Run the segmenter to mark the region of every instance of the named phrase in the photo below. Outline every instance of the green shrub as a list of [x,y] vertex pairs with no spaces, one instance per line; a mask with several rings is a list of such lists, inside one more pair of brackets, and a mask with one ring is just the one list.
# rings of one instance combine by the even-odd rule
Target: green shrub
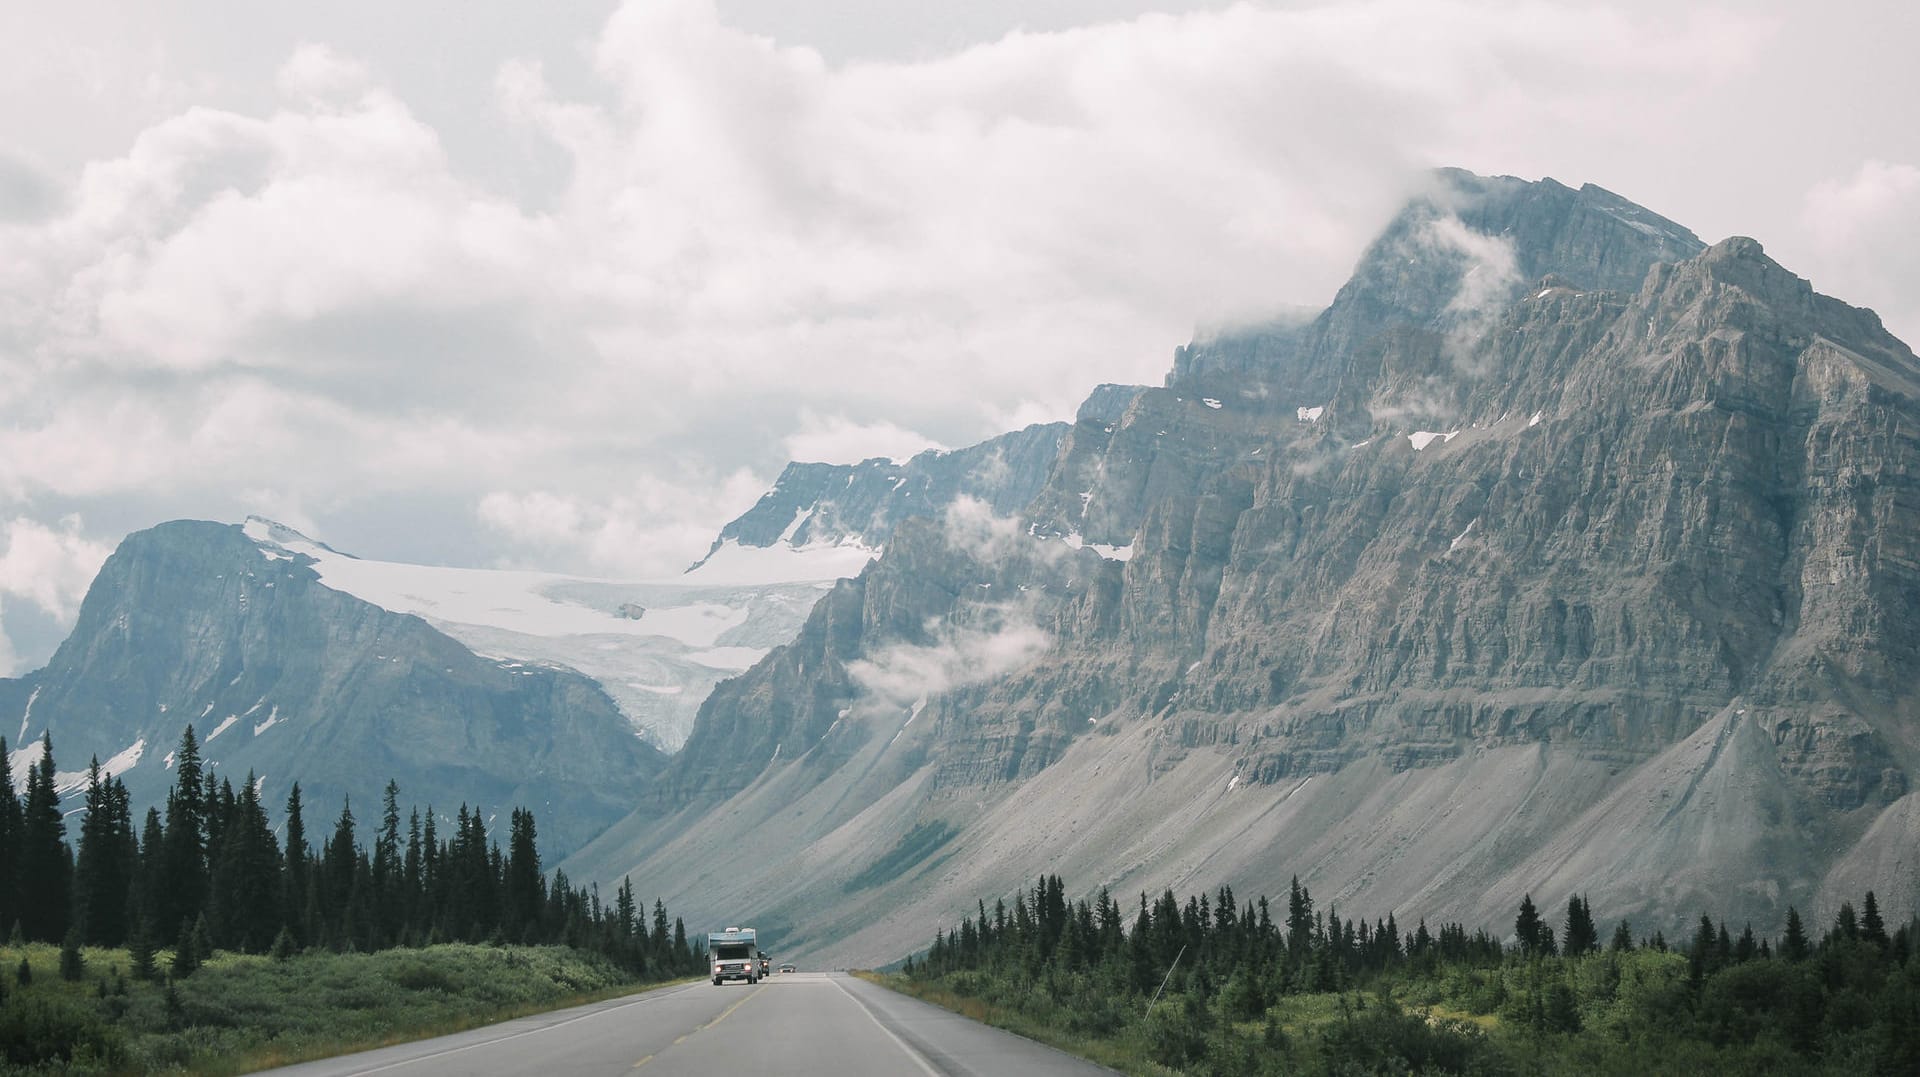
[[106,1024],[88,1008],[41,994],[17,993],[0,1011],[0,1055],[10,1067],[29,1067],[57,1063],[69,1063],[82,1058],[112,1063],[124,1053],[120,1033]]

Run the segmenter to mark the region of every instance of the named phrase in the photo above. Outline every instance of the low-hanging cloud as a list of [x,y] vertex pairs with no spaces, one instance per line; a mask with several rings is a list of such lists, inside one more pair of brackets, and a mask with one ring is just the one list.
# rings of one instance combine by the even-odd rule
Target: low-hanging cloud
[[864,694],[863,705],[894,709],[908,709],[920,700],[929,699],[961,687],[997,679],[1032,663],[1052,645],[1052,637],[1035,625],[1015,621],[994,627],[967,627],[937,630],[934,644],[897,644],[881,649],[868,658],[848,663],[848,675]]
[[[1017,422],[1064,416],[1099,381],[1155,382],[1194,324],[1232,324],[1329,298],[1364,242],[1433,164],[1521,167],[1551,158],[1537,147],[1588,145],[1599,101],[1623,115],[1740,71],[1765,23],[1723,10],[1672,18],[1619,10],[1392,0],[1287,11],[1249,5],[1006,38],[913,61],[839,62],[729,26],[708,0],[635,0],[608,18],[577,73],[503,57],[488,100],[464,111],[500,152],[557,160],[555,188],[534,199],[472,171],[378,65],[318,37],[284,55],[274,98],[248,106],[171,108],[32,212],[0,221],[0,512],[86,511],[132,499],[207,516],[299,505],[331,543],[382,556],[328,527],[371,499],[429,495],[467,506],[443,524],[492,556],[569,571],[667,573],[690,562],[794,450],[899,453],[913,440],[960,446]],[[1486,144],[1490,132],[1534,155],[1512,165]]]

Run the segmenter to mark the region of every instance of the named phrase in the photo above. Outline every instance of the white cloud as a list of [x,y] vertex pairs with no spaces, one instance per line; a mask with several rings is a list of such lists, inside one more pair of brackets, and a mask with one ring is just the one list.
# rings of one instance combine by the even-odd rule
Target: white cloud
[[800,428],[786,438],[784,443],[786,454],[791,460],[804,462],[855,463],[874,457],[885,457],[901,462],[928,448],[945,448],[930,438],[887,421],[857,423],[841,415],[823,417],[805,410],[800,417]]
[[1915,248],[1914,237],[1920,234],[1920,166],[1867,159],[1847,175],[1822,181],[1807,192],[1799,220],[1815,262],[1798,270],[1811,275],[1815,287],[1853,303],[1873,307],[1882,315],[1889,328],[1912,344],[1920,341],[1920,296],[1916,295],[1915,281],[1920,281],[1920,249]]
[[[961,445],[1014,425],[1064,416],[1096,382],[1156,382],[1195,324],[1230,324],[1329,298],[1369,236],[1433,164],[1594,180],[1673,212],[1609,171],[1646,156],[1660,181],[1689,172],[1653,149],[1715,127],[1714,92],[1750,112],[1742,81],[1779,73],[1761,52],[1783,34],[1777,12],[1384,0],[1300,9],[1247,6],[1002,38],[912,59],[841,61],[732,28],[701,0],[629,2],[573,60],[551,48],[490,60],[492,99],[422,95],[418,47],[378,48],[317,23],[258,58],[258,96],[233,72],[186,71],[177,52],[151,60],[151,93],[120,74],[102,85],[139,98],[135,131],[32,211],[0,222],[0,512],[141,504],[180,514],[298,511],[345,548],[383,555],[330,525],[372,498],[440,498],[458,507],[442,525],[493,556],[604,573],[687,564],[788,456],[898,455],[932,443]],[[1821,220],[1904,220],[1897,182],[1882,201],[1843,182]],[[476,162],[525,160],[550,179],[531,195]],[[71,81],[57,64],[1,86],[43,93]],[[362,32],[398,19],[383,5],[338,23]],[[1877,246],[1854,272],[1907,264]],[[1761,171],[1726,153],[1728,175]],[[146,55],[120,41],[116,63]]]
[[315,103],[328,103],[356,97],[370,89],[375,81],[365,63],[340,54],[324,44],[302,43],[276,72],[276,85],[283,94]]
[[954,689],[999,678],[1033,662],[1052,644],[1051,636],[1032,624],[1018,623],[990,628],[972,627],[938,630],[934,644],[897,644],[880,650],[869,658],[848,663],[848,675],[866,696],[865,704],[904,710],[922,698],[931,698]]
[[5,523],[6,548],[0,555],[0,594],[30,602],[54,617],[71,620],[99,568],[111,552],[111,547],[85,538],[81,519],[69,515],[52,527],[30,518],[16,517]]
[[547,490],[489,492],[479,499],[477,513],[481,526],[507,539],[520,554],[509,563],[549,567],[561,558],[583,570],[621,578],[667,579],[684,571],[709,546],[718,530],[707,523],[709,518],[729,519],[751,506],[767,486],[767,479],[741,470],[700,483],[684,473],[669,479],[643,475],[618,494],[597,501]]

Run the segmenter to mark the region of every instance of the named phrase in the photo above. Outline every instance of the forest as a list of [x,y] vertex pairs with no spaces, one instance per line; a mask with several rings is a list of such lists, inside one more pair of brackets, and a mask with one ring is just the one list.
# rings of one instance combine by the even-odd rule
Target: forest
[[1791,906],[1776,938],[1702,916],[1686,938],[1669,940],[1658,930],[1639,936],[1625,920],[1603,930],[1584,896],[1572,894],[1558,917],[1523,899],[1508,936],[1460,925],[1346,917],[1330,904],[1322,911],[1296,877],[1280,909],[1262,897],[1243,904],[1229,887],[1179,900],[1170,890],[1127,911],[1103,889],[1089,900],[1067,901],[1061,879],[1046,875],[1031,889],[966,917],[891,978],[902,989],[1134,1073],[1276,1074],[1291,1073],[1755,1073],[1920,1073],[1920,923],[1910,916],[1890,930],[1873,892],[1843,905],[1817,937]]
[[656,898],[649,913],[627,879],[607,901],[596,886],[573,886],[563,872],[542,873],[534,813],[511,809],[503,849],[481,807],[461,805],[444,834],[434,809],[401,811],[397,785],[388,782],[376,824],[364,831],[347,802],[317,844],[309,838],[300,787],[293,784],[276,834],[250,774],[237,788],[204,765],[190,726],[170,759],[176,778],[163,807],[149,808],[137,829],[124,785],[93,760],[76,810],[62,802],[50,737],[43,737],[16,795],[6,741],[0,743],[0,902],[0,1070],[79,1073],[154,1071],[238,1072],[456,1030],[693,975],[704,968],[704,950]]
[[170,947],[177,974],[214,949],[254,953],[311,947],[369,952],[396,946],[463,941],[563,945],[602,953],[635,974],[689,975],[705,960],[657,899],[650,925],[628,879],[607,902],[595,886],[574,888],[563,872],[543,875],[533,812],[511,809],[506,849],[491,839],[482,809],[461,805],[443,839],[432,808],[410,810],[402,822],[397,785],[388,782],[378,824],[364,845],[349,801],[317,848],[309,842],[299,785],[293,784],[284,807],[284,841],[275,835],[251,774],[238,788],[203,766],[194,730],[188,725],[171,761],[176,777],[163,809],[150,807],[136,835],[125,786],[91,761],[74,847],[69,847],[50,734],[27,775],[23,797],[15,795],[5,739],[0,743],[0,921],[17,941],[128,948],[143,975],[143,956]]

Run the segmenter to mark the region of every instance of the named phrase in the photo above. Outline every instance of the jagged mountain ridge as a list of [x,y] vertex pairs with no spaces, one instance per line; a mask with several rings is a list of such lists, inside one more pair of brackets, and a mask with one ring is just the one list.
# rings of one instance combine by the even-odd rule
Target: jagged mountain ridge
[[162,802],[172,780],[170,756],[190,723],[214,772],[238,784],[253,772],[268,803],[277,806],[298,780],[313,823],[333,816],[349,795],[361,820],[374,819],[386,781],[398,781],[404,801],[449,814],[463,802],[492,812],[518,805],[535,810],[544,844],[559,853],[574,848],[626,812],[666,757],[640,739],[598,685],[572,670],[481,658],[418,618],[389,611],[322,584],[310,558],[256,542],[235,525],[176,520],[129,536],[105,563],[83,602],[74,630],[43,669],[0,686],[0,701],[22,718],[13,742],[15,775],[39,755],[39,736],[50,732],[63,786],[78,788],[93,755],[124,781],[137,808]]
[[[900,463],[880,456],[851,465],[790,461],[772,487],[749,510],[724,526],[705,558],[693,567],[696,572],[730,545],[759,548],[784,546],[799,550],[829,546],[854,546],[879,551],[902,520],[936,515],[962,496],[983,501],[1002,515],[1021,511],[1045,482],[1067,424],[1053,423],[1034,425],[956,450],[927,449]],[[1112,392],[1125,393],[1124,387],[1111,387]]]
[[[1915,557],[1920,363],[1870,315],[1819,295],[1745,239],[1705,248],[1687,231],[1602,190],[1448,173],[1377,240],[1328,311],[1302,328],[1269,328],[1183,347],[1166,387],[1132,397],[1116,422],[1080,420],[1065,437],[1047,484],[1011,528],[963,520],[904,522],[881,560],[819,604],[798,640],[715,694],[657,801],[585,849],[568,870],[603,877],[681,869],[685,900],[807,926],[805,945],[846,960],[890,960],[978,894],[1003,893],[1044,869],[1123,888],[1218,884],[1277,892],[1293,872],[1342,906],[1499,924],[1524,891],[1553,902],[1584,889],[1610,917],[1702,908],[1764,924],[1869,884],[1911,903],[1912,809]],[[1050,537],[1125,547],[1124,562]]]

